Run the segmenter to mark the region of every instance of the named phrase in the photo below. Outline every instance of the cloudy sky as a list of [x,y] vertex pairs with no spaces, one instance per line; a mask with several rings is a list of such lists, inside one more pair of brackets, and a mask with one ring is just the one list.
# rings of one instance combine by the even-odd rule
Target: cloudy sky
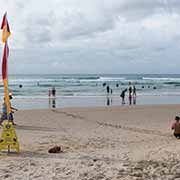
[[[6,10],[8,14],[8,18],[12,34],[9,39],[10,52],[9,63],[9,73],[81,73],[180,73],[180,0],[27,0],[0,0],[0,16],[1,18]],[[2,50],[3,46],[1,42],[0,48],[1,48],[0,54],[2,57]]]

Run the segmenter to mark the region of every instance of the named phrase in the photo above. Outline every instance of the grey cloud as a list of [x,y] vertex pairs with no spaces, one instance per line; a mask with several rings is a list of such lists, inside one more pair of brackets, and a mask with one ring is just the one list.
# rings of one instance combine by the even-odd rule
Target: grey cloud
[[[177,67],[180,66],[180,55],[178,52],[180,32],[180,14],[178,10],[180,7],[180,1],[156,0],[105,0],[101,2],[94,0],[86,2],[82,0],[66,0],[58,1],[41,0],[37,1],[33,0],[26,4],[21,0],[14,0],[15,8],[9,13],[14,15],[11,20],[12,24],[12,38],[10,41],[14,38],[20,39],[23,47],[21,51],[14,49],[10,55],[10,68],[16,72],[20,71],[38,73],[38,67],[41,67],[43,73],[55,71],[53,73],[95,73],[99,72],[106,73],[147,72],[158,72],[158,70],[169,72],[179,71]],[[169,65],[172,60],[178,65],[168,70]],[[17,8],[23,12],[23,17],[18,16]],[[16,43],[10,45],[11,48],[16,48]],[[17,63],[22,65],[21,70]]]
[[127,1],[119,0],[120,1],[114,0],[110,1],[106,0],[104,4],[104,7],[106,11],[106,14],[108,11],[109,15],[118,16],[116,17],[121,16],[119,17],[124,18],[129,21],[138,21],[154,14],[160,14],[165,12],[168,13],[172,13],[174,12],[179,14],[180,2],[180,1],[176,0],[155,0],[151,1],[145,0],[125,0]]
[[86,37],[84,38],[88,37],[113,29],[114,25],[114,21],[113,20],[110,16],[106,16],[103,14],[93,15],[95,14],[89,14],[79,11],[75,11],[70,13],[65,13],[65,15],[63,19],[62,20],[63,24],[62,25],[62,30],[60,30],[59,34],[62,39],[67,39]]
[[34,46],[45,45],[46,47],[46,44],[51,42],[52,37],[51,36],[51,30],[52,26],[51,21],[51,16],[47,15],[46,16],[42,15],[37,18],[36,18],[33,16],[28,19],[27,20],[28,24],[26,26],[24,30],[25,36],[25,37],[27,44],[32,45],[34,44]]
[[36,46],[41,45],[45,43],[49,43],[51,41],[51,37],[50,32],[48,28],[49,27],[45,27],[41,28],[43,27],[39,25],[34,26],[36,27],[29,27],[25,29],[26,33],[25,32],[27,44],[33,45],[33,43],[35,47]]

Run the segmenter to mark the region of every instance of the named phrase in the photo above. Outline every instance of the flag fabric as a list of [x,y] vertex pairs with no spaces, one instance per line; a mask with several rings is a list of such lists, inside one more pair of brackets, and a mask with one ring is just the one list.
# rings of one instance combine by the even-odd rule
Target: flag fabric
[[2,35],[2,42],[6,42],[11,33],[10,34],[10,29],[7,18],[7,13],[5,13],[3,17],[2,24],[1,23]]
[[9,36],[10,36],[10,30],[7,18],[7,13],[5,13],[3,17],[2,26],[1,24],[2,34],[2,42],[5,43],[4,48],[2,60],[2,76],[4,88],[4,99],[7,109],[7,113],[8,117],[9,117],[11,110],[10,100],[9,98],[8,81],[7,64],[9,54],[9,50],[7,41]]
[[6,79],[7,79],[7,61],[9,54],[9,50],[7,42],[6,41],[4,48],[3,56],[2,63],[2,76],[3,80]]
[[11,107],[9,97],[8,82],[7,66],[7,62],[9,53],[9,50],[7,42],[6,41],[4,48],[2,63],[2,76],[4,88],[4,98],[7,109],[7,114],[9,118],[9,115],[11,111]]

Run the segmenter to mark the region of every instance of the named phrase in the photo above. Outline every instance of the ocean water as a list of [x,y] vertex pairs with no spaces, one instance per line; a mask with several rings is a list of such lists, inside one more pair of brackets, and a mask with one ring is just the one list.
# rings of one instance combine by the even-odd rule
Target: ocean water
[[[55,86],[56,90],[56,99],[58,103],[57,107],[61,107],[61,105],[68,106],[72,107],[77,105],[82,106],[89,104],[90,105],[105,105],[104,101],[108,100],[107,99],[106,87],[102,85],[104,84],[109,85],[113,92],[111,97],[115,103],[113,105],[117,105],[121,104],[120,98],[119,96],[122,90],[128,87],[129,82],[136,86],[139,104],[155,104],[159,101],[160,104],[167,103],[180,103],[180,74],[110,74],[95,74],[73,75],[75,74],[67,75],[55,75],[10,75],[8,80],[9,84],[9,90],[13,95],[13,102],[17,105],[21,107],[30,108],[36,107],[45,108],[48,106],[48,90]],[[0,87],[0,96],[3,100],[3,85],[1,80]],[[82,102],[85,97],[89,101]],[[102,102],[97,102],[97,99],[102,99]],[[168,100],[163,101],[163,97]],[[96,99],[95,103],[93,99]],[[152,99],[155,99],[153,103]],[[29,106],[26,105],[29,103]]]

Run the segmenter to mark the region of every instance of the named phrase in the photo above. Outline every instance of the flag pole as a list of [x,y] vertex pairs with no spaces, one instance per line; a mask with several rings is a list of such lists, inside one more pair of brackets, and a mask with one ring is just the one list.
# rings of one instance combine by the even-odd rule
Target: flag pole
[[4,48],[2,64],[2,76],[4,88],[4,100],[6,105],[7,111],[7,119],[9,120],[10,115],[11,111],[10,99],[9,98],[8,81],[8,61],[7,63],[9,54],[8,41],[8,37],[9,37],[11,33],[10,34],[10,29],[7,18],[7,13],[6,11],[3,17],[2,26],[1,24],[2,34],[2,41],[4,44]]
[[11,115],[12,112],[11,107],[9,94],[8,85],[8,61],[9,52],[8,43],[8,38],[10,35],[10,29],[7,18],[7,13],[5,13],[3,17],[2,26],[1,24],[2,34],[2,42],[4,43],[4,47],[2,61],[2,77],[4,88],[4,101],[6,108],[5,116],[7,116],[4,123],[3,122],[3,127],[1,136],[0,141],[0,150],[7,149],[9,154],[10,150],[11,149],[15,149],[17,153],[18,151],[19,153],[19,145],[18,138],[16,134],[15,130],[13,126]]

